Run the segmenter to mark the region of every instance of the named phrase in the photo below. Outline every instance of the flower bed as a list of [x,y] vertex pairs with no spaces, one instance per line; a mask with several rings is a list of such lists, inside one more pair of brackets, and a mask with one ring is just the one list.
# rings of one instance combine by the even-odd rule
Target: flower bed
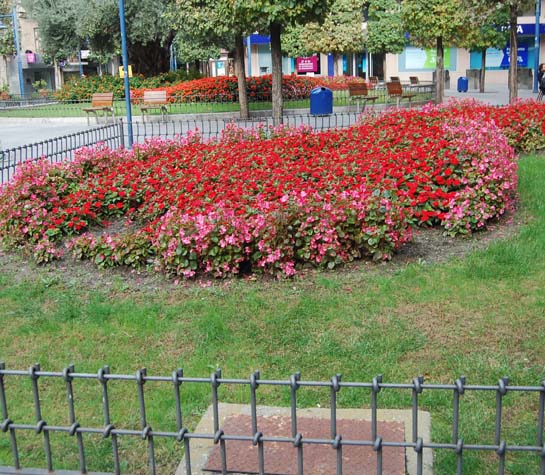
[[[515,153],[500,128],[483,117],[455,107],[440,108],[428,107],[425,112],[414,110],[396,111],[377,116],[349,129],[315,133],[306,128],[244,131],[231,126],[220,140],[205,143],[196,134],[180,141],[152,141],[134,148],[133,152],[84,149],[73,164],[51,165],[41,161],[22,165],[13,181],[2,189],[0,196],[0,238],[10,246],[30,246],[39,263],[61,256],[60,243],[69,240],[68,247],[76,257],[92,259],[100,266],[153,264],[156,268],[169,274],[190,277],[199,273],[222,276],[248,271],[292,275],[298,267],[307,263],[328,268],[366,256],[386,260],[411,237],[411,225],[442,225],[450,234],[471,233],[505,212],[514,201],[517,169]],[[131,220],[122,231],[115,234],[91,234],[86,231],[121,220]]]
[[[176,84],[171,86],[158,88],[166,91],[170,101],[175,102],[233,102],[238,100],[238,81],[236,77],[219,76],[194,80]],[[292,75],[284,75],[282,83],[282,94],[285,99],[305,99],[309,97],[311,90],[321,82],[316,78]],[[258,100],[262,101],[271,100],[272,88],[272,75],[246,78],[249,100]],[[131,90],[131,97],[136,100],[143,97],[144,88]]]

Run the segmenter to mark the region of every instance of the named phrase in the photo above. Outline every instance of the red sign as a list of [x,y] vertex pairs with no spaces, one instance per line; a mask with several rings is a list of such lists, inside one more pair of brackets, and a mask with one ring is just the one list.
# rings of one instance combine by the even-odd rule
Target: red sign
[[296,65],[298,73],[305,73],[309,72],[316,73],[318,72],[318,56],[312,56],[310,57],[300,57],[296,59]]

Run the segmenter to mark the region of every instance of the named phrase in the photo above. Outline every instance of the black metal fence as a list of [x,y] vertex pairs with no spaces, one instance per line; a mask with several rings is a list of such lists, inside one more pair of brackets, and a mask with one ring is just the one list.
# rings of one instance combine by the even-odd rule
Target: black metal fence
[[53,163],[57,162],[68,161],[73,159],[75,151],[83,147],[96,145],[102,143],[113,149],[121,148],[124,144],[124,128],[123,124],[120,120],[119,122],[86,129],[80,132],[65,135],[26,145],[3,150],[0,150],[0,184],[8,181],[13,175],[18,165],[29,160],[36,160],[43,157]]
[[[128,127],[123,118],[114,123],[85,129],[79,132],[53,138],[35,143],[12,148],[0,151],[0,184],[8,181],[13,175],[18,165],[28,160],[46,159],[53,163],[73,160],[75,150],[85,146],[92,146],[102,143],[113,149],[123,147],[128,141]],[[226,128],[232,125],[247,129],[260,129],[265,135],[273,125],[271,116],[264,116],[246,120],[242,120],[229,117],[222,118],[209,117],[187,120],[171,120],[167,121],[153,120],[145,122],[133,121],[133,143],[142,143],[147,139],[158,137],[165,139],[173,139],[186,136],[190,132],[196,132],[204,139],[218,138]],[[314,130],[324,130],[348,127],[358,120],[359,116],[354,111],[323,116],[303,115],[285,115],[283,119],[284,126],[289,127],[309,126]]]
[[[18,436],[24,432],[32,432],[42,436],[45,454],[45,467],[50,473],[55,468],[50,436],[55,433],[74,438],[77,443],[77,467],[73,473],[86,473],[88,469],[85,440],[92,435],[99,435],[111,441],[110,457],[113,474],[122,473],[122,462],[118,448],[120,441],[126,438],[140,438],[146,442],[149,474],[157,474],[157,458],[155,447],[157,439],[169,439],[178,443],[184,454],[186,474],[195,474],[192,462],[192,441],[205,440],[211,441],[218,446],[221,454],[221,473],[230,473],[227,463],[227,441],[242,441],[254,445],[258,457],[252,473],[265,474],[264,446],[274,443],[297,448],[296,472],[302,475],[305,469],[304,456],[306,446],[319,446],[336,458],[332,473],[343,474],[343,447],[368,447],[375,453],[373,473],[383,474],[383,450],[389,447],[414,452],[416,459],[416,474],[424,474],[424,451],[448,451],[455,454],[455,461],[448,473],[464,474],[464,455],[470,452],[487,452],[496,454],[498,468],[493,470],[501,475],[506,473],[506,457],[524,452],[535,458],[535,469],[528,468],[527,473],[545,473],[544,419],[545,397],[545,382],[535,386],[511,386],[507,378],[500,379],[496,385],[468,385],[463,377],[450,384],[427,384],[421,376],[406,384],[383,382],[381,375],[368,382],[345,382],[338,373],[328,381],[304,381],[298,373],[285,380],[264,380],[257,371],[246,379],[226,379],[218,369],[208,378],[186,377],[182,369],[177,369],[167,376],[148,376],[146,369],[140,369],[134,374],[112,374],[107,366],[94,373],[77,373],[72,365],[59,372],[42,371],[38,364],[27,370],[10,370],[0,363],[0,408],[2,420],[0,438],[8,439],[12,459],[11,467],[0,467],[0,473],[12,473],[27,474],[36,472],[22,467],[19,455]],[[494,440],[492,444],[467,443],[461,437],[461,402],[465,395],[474,392],[485,392],[495,397],[495,417]],[[371,419],[371,437],[346,439],[338,430],[337,401],[339,392],[349,388],[364,392],[368,395]],[[395,441],[382,438],[378,418],[381,393],[397,390],[410,396],[411,430],[409,440]],[[330,392],[330,437],[316,439],[304,436],[298,428],[299,407],[298,398],[302,392],[320,388]],[[423,392],[452,398],[451,439],[448,443],[426,440],[419,431],[418,418]],[[504,439],[504,400],[507,394],[515,396],[526,395],[534,399],[536,436],[535,444],[529,445]],[[289,393],[290,437],[273,436],[260,430],[257,401],[260,389],[269,392],[275,388],[287,389]],[[243,435],[234,435],[223,430],[220,420],[220,386],[246,388],[251,417],[251,431]],[[192,384],[209,390],[213,416],[213,429],[208,433],[193,432],[186,424],[187,410],[183,403],[182,395]],[[153,429],[148,422],[146,400],[154,386],[145,391],[146,384],[152,382],[171,387],[174,398],[173,420],[176,430]],[[135,392],[138,398],[138,428],[119,427],[111,414],[112,397],[109,392],[110,384],[115,381],[125,384],[123,395]],[[95,391],[101,395],[102,400],[94,410],[95,414],[102,412],[101,423],[91,426],[80,425],[76,414],[76,397],[75,386],[82,380],[96,382]],[[52,380],[64,382],[66,399],[65,405],[57,398],[56,412],[60,412],[63,405],[68,409],[68,424],[51,425],[46,422],[42,409],[41,390],[55,391]],[[10,392],[16,378],[27,380],[31,384],[26,386],[34,407],[33,414],[25,414],[25,420],[11,420],[10,414],[13,407],[21,404],[20,399],[10,397]],[[82,398],[78,398],[77,403],[82,404]]]
[[[272,116],[264,116],[250,119],[222,118],[209,117],[202,119],[162,121],[133,122],[133,137],[135,143],[142,142],[147,139],[157,137],[168,139],[185,136],[190,132],[195,132],[205,139],[219,138],[224,131],[230,126],[235,126],[245,129],[255,130],[259,129],[266,135],[273,126]],[[321,116],[306,114],[283,115],[283,127],[296,127],[307,126],[317,131],[348,127],[355,124],[360,116],[355,112],[344,112]]]
[[[87,117],[84,108],[90,107],[91,103],[89,99],[79,100],[63,100],[56,98],[54,94],[48,97],[13,97],[8,99],[0,100],[0,117]],[[169,114],[195,114],[225,112],[235,112],[239,110],[238,98],[233,94],[208,96],[196,94],[189,97],[171,97],[166,105]],[[430,83],[416,85],[402,84],[404,92],[412,94],[411,104],[424,104],[434,99],[435,84]],[[309,95],[306,91],[303,95],[299,93],[290,94],[288,90],[283,93],[284,108],[296,110],[308,109],[310,104]],[[271,94],[249,91],[248,99],[250,111],[272,110]],[[343,111],[356,107],[347,90],[333,91],[333,106]],[[389,96],[385,86],[381,85],[370,92],[370,96],[376,96],[376,105],[383,106],[396,104],[396,99]],[[116,99],[113,104],[114,111],[116,116],[126,116],[126,102],[122,99]],[[131,98],[133,116],[138,116],[142,114],[140,107],[143,98]],[[160,115],[160,109],[149,111],[151,115]]]

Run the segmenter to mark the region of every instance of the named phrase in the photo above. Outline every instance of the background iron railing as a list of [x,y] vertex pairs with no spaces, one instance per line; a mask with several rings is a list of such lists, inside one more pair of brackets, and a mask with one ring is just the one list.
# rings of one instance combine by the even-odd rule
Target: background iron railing
[[[102,143],[113,149],[121,148],[128,142],[126,121],[120,119],[114,123],[88,128],[80,132],[53,138],[39,142],[3,150],[0,150],[0,184],[8,181],[13,175],[17,166],[22,162],[44,158],[53,163],[73,160],[75,151],[82,147],[95,145]],[[185,136],[190,132],[197,132],[204,139],[218,138],[227,127],[233,124],[239,127],[247,129],[261,129],[265,134],[272,125],[272,117],[266,116],[243,120],[227,117],[210,117],[181,120],[133,122],[133,143],[142,143],[147,139],[155,138],[172,139]],[[354,111],[323,116],[301,115],[285,115],[283,121],[286,127],[310,126],[314,130],[325,130],[348,127],[357,122],[359,116]]]
[[[246,379],[225,379],[219,369],[206,378],[184,376],[183,369],[177,369],[167,376],[151,376],[142,368],[132,375],[111,373],[108,367],[103,367],[96,373],[77,373],[72,365],[59,372],[43,371],[38,364],[27,370],[10,370],[0,363],[0,414],[2,418],[0,438],[8,438],[12,459],[11,467],[0,467],[0,473],[36,473],[23,468],[19,455],[18,436],[25,432],[33,432],[42,436],[45,454],[45,468],[50,472],[55,469],[51,438],[54,433],[74,438],[77,444],[77,473],[86,473],[90,465],[86,457],[85,441],[93,435],[99,435],[111,441],[111,470],[116,474],[121,473],[123,464],[119,450],[119,442],[125,438],[141,438],[147,445],[148,472],[153,475],[157,473],[157,454],[154,448],[158,439],[169,439],[178,443],[184,450],[186,474],[192,474],[191,441],[198,439],[209,440],[220,446],[222,473],[228,473],[226,441],[250,441],[256,448],[259,459],[254,473],[265,474],[264,446],[271,443],[282,444],[297,448],[297,473],[302,475],[304,471],[304,446],[317,445],[336,454],[336,475],[343,474],[342,447],[370,447],[375,453],[376,474],[382,474],[383,449],[389,447],[403,448],[416,454],[416,474],[423,474],[423,454],[425,450],[448,451],[455,454],[455,462],[448,473],[464,474],[464,454],[471,452],[491,452],[497,455],[497,474],[506,474],[506,456],[524,453],[534,456],[540,475],[545,473],[544,418],[545,406],[545,382],[535,386],[510,386],[508,378],[501,378],[496,385],[468,385],[462,376],[452,384],[429,384],[421,377],[414,378],[411,383],[385,383],[380,375],[367,382],[345,382],[339,373],[327,381],[303,381],[299,372],[284,380],[265,380],[256,372]],[[482,391],[495,397],[494,438],[492,444],[468,443],[462,438],[460,405],[465,394]],[[338,431],[337,402],[338,392],[350,389],[368,393],[371,418],[371,438],[345,440]],[[411,424],[412,429],[410,439],[402,442],[383,439],[377,424],[381,393],[400,390],[410,396]],[[319,439],[306,438],[298,430],[297,423],[300,393],[319,388],[330,391],[330,437]],[[267,392],[280,388],[289,390],[289,407],[291,414],[291,437],[276,437],[259,431],[257,402],[260,389]],[[534,397],[536,435],[535,444],[530,445],[504,439],[504,400],[507,394]],[[422,407],[423,393],[452,398],[451,438],[449,442],[425,440],[419,432],[418,415]],[[250,407],[252,431],[245,435],[235,435],[224,432],[220,422],[220,386],[247,388],[247,403]],[[188,412],[182,402],[182,394],[191,385],[208,388],[213,411],[213,430],[209,433],[195,433],[185,423]],[[146,400],[154,386],[145,391],[145,384],[152,383],[170,386],[174,396],[173,420],[176,430],[153,429],[148,421]],[[132,427],[119,427],[110,410],[113,399],[109,391],[112,382],[124,383],[124,390],[117,393],[117,397],[125,397],[133,391],[138,395],[138,423],[134,422]],[[94,389],[103,398],[94,409],[96,413],[102,412],[102,423],[86,426],[77,421],[76,405],[85,403],[75,390],[76,381],[96,382]],[[47,423],[43,413],[42,390],[56,399],[55,412],[68,408],[68,423],[53,425]],[[10,419],[12,407],[21,405],[25,392],[30,393],[33,404],[33,414],[25,413],[24,420]],[[30,382],[23,391],[15,391],[17,398],[9,398],[16,379]],[[54,380],[63,382],[66,403],[62,404],[60,394],[55,394]],[[528,473],[539,473],[528,466]]]
[[[72,100],[59,99],[53,94],[45,97],[41,97],[37,95],[20,97],[14,96],[7,99],[0,99],[0,117],[15,117],[19,118],[42,117],[87,117],[83,109],[92,105],[90,99]],[[238,98],[235,94],[215,95],[211,97],[204,95],[195,94],[188,97],[170,97],[167,106],[168,114],[175,115],[223,112],[235,112],[239,110]],[[403,90],[415,94],[410,104],[422,105],[433,100],[435,88],[434,83],[415,85],[403,84]],[[309,93],[289,93],[289,91],[284,93],[283,104],[285,110],[308,110],[310,105]],[[249,107],[250,111],[272,110],[271,93],[250,92],[248,96]],[[356,109],[355,102],[350,98],[347,90],[333,91],[333,106],[340,112],[349,109]],[[370,95],[377,97],[376,104],[380,106],[396,104],[396,100],[389,97],[384,86],[371,91]],[[125,100],[117,98],[112,105],[116,116],[126,116]],[[132,116],[141,116],[140,106],[143,98],[132,98]],[[160,115],[160,109],[149,111],[151,115]]]
[[17,166],[22,163],[29,160],[36,160],[43,157],[53,163],[72,160],[74,157],[74,152],[82,147],[95,145],[102,143],[111,148],[116,149],[124,146],[124,128],[123,124],[120,120],[119,122],[86,129],[80,132],[65,135],[26,145],[3,150],[0,150],[0,184],[9,181],[15,172]]

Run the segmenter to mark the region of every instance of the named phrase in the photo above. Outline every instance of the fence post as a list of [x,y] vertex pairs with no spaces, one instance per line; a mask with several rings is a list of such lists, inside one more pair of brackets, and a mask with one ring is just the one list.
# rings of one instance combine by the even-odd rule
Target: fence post
[[119,119],[118,130],[118,135],[120,142],[120,147],[125,148],[124,130],[123,119],[121,119],[123,118]]

